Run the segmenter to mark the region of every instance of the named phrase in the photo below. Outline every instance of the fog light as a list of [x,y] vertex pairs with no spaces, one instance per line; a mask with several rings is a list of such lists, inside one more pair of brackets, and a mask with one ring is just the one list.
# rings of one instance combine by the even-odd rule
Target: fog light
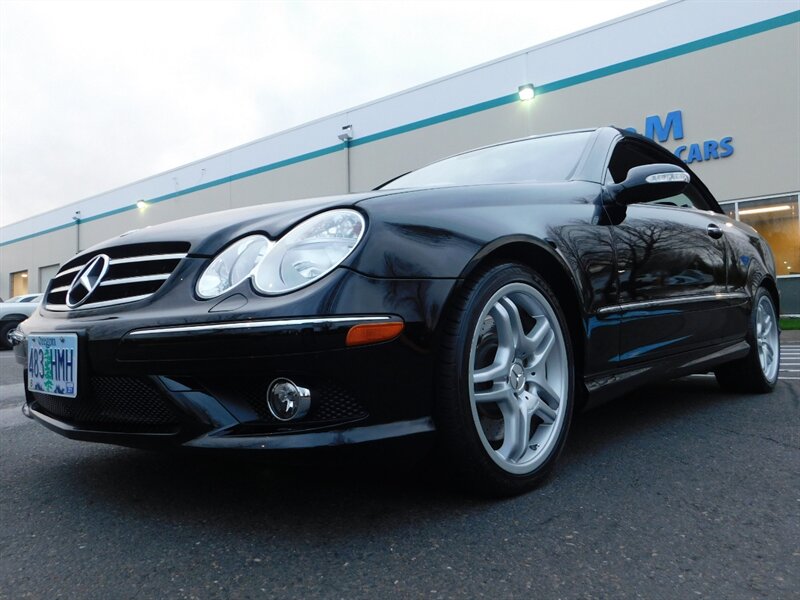
[[305,416],[310,409],[311,397],[309,390],[298,386],[288,379],[280,378],[272,381],[267,392],[267,403],[272,416],[281,421],[290,421],[299,419]]
[[26,338],[25,334],[17,328],[10,331],[7,335],[7,341],[11,346],[15,346],[20,344],[24,342]]

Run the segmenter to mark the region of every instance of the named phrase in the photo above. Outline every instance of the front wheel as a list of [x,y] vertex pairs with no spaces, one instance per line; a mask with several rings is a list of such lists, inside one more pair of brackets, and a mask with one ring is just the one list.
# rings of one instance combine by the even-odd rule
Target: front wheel
[[466,283],[445,326],[437,403],[437,425],[447,466],[453,467],[460,480],[475,490],[496,495],[516,494],[532,488],[551,470],[565,443],[574,404],[575,371],[571,343],[565,317],[551,288],[539,274],[521,265],[506,263],[486,269]]
[[773,389],[778,379],[780,349],[778,319],[772,297],[766,289],[762,287],[757,291],[754,301],[754,308],[751,314],[746,338],[750,346],[750,352],[743,358],[723,365],[715,370],[716,379],[723,389],[736,392],[767,393]]

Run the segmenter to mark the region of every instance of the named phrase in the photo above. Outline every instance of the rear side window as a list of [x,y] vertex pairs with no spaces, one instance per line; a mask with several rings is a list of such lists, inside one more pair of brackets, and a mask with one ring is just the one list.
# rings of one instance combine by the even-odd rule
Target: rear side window
[[707,205],[701,195],[690,183],[683,193],[672,197],[650,202],[647,204],[662,205],[683,208],[693,208],[701,210],[707,210]]

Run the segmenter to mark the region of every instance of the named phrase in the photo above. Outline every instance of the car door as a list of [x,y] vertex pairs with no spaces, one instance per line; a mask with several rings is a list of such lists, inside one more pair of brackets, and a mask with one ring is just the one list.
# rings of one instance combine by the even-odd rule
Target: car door
[[[675,197],[647,203],[634,202],[623,209],[611,230],[616,250],[619,295],[616,310],[620,317],[618,362],[623,364],[651,360],[720,342],[735,334],[726,322],[727,310],[733,300],[727,292],[727,267],[729,258],[725,237],[725,216],[712,212],[701,191],[690,183],[682,194]],[[636,143],[627,142],[625,147],[615,149],[615,153],[625,153],[616,162],[613,154],[609,173],[614,179],[623,178],[629,168],[643,164],[671,161]]]
[[583,294],[582,302],[589,316],[585,326],[586,339],[585,343],[584,370],[587,375],[614,369],[618,353],[618,322],[614,315],[599,314],[598,309],[613,303],[617,295],[615,271],[615,247],[609,223],[597,216],[598,208],[588,204],[575,204],[560,206],[562,223],[548,226],[545,239],[554,246],[569,265],[572,272],[580,281]]

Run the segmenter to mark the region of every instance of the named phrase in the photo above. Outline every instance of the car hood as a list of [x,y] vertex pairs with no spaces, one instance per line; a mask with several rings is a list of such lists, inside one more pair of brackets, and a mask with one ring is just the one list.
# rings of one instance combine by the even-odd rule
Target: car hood
[[560,183],[497,184],[398,189],[278,202],[210,213],[182,219],[131,231],[84,250],[83,255],[102,249],[133,244],[160,242],[190,242],[189,254],[196,256],[213,256],[232,240],[253,233],[262,233],[273,240],[279,238],[291,227],[314,214],[333,209],[360,206],[370,217],[379,219],[396,218],[400,215],[415,215],[421,219],[433,206],[437,212],[461,211],[466,206],[484,205],[525,204],[551,201],[565,195],[585,201],[596,191],[596,185],[583,182],[558,182]]
[[276,239],[301,220],[328,209],[351,207],[361,200],[395,192],[369,192],[364,193],[277,202],[204,214],[130,231],[84,250],[83,253],[90,253],[99,249],[133,244],[159,242],[190,242],[189,254],[199,256],[210,256],[215,254],[231,240],[250,233],[262,233],[271,239]]

